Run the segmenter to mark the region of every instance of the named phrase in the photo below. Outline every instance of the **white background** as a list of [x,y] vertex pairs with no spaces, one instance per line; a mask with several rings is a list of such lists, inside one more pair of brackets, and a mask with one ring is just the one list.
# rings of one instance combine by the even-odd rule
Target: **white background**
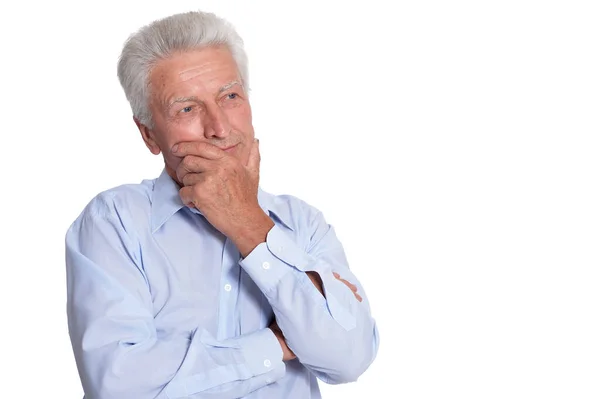
[[162,161],[148,152],[138,134],[116,76],[116,61],[125,38],[142,25],[175,12],[197,9],[211,10],[232,21],[245,39],[250,60],[251,101],[262,154],[261,184],[267,191],[297,195],[321,209],[344,243],[352,268],[365,286],[381,332],[381,348],[375,363],[355,384],[321,387],[325,398],[600,398],[600,128],[600,14],[593,1],[370,1],[363,2],[147,1],[94,2],[3,2],[1,9],[1,185],[0,396],[18,398],[50,397],[81,398],[82,393],[67,334],[65,304],[64,232],[86,204],[99,191],[159,175]]

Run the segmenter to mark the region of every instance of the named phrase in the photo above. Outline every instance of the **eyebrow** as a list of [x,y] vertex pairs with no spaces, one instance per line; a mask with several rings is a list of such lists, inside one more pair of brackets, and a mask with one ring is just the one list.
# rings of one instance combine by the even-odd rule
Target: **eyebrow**
[[199,102],[200,100],[195,96],[190,96],[188,97],[178,97],[169,102],[168,106],[166,107],[168,108],[172,107],[174,104],[178,103],[191,102],[191,101],[195,102]]
[[242,84],[238,81],[233,81],[223,86],[219,89],[219,93],[221,93],[228,90],[232,87],[236,85],[238,85],[242,86]]
[[[171,108],[174,104],[178,103],[193,102],[201,102],[197,96],[189,96],[187,97],[178,97],[170,101],[167,107],[167,108]],[[226,84],[220,88],[218,92],[219,94],[224,92],[228,90],[232,87],[236,85],[238,85],[242,86],[242,84],[238,81],[233,81],[231,82]]]

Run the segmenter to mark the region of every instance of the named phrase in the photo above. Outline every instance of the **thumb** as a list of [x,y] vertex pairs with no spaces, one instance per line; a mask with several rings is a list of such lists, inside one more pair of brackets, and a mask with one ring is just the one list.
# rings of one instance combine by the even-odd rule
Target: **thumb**
[[260,160],[259,143],[258,139],[255,139],[250,150],[248,161],[246,167],[254,176],[258,176],[260,167]]

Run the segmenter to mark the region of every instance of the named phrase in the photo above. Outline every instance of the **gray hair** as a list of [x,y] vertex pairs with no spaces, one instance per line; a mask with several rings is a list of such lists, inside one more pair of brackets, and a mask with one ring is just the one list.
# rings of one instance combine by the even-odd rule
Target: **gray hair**
[[228,21],[218,17],[213,13],[194,11],[174,15],[155,21],[143,27],[129,37],[125,43],[118,62],[118,78],[132,109],[133,115],[143,124],[149,127],[154,126],[149,105],[150,93],[149,75],[153,67],[158,61],[167,58],[175,52],[186,51],[212,46],[226,46],[231,53],[237,65],[244,89],[248,93],[248,73],[247,58],[244,48],[243,41],[234,28]]

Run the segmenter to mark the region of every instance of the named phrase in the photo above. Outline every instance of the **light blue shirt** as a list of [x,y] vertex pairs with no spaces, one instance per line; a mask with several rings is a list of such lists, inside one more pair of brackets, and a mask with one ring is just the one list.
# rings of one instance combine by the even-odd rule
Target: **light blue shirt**
[[[176,182],[164,170],[159,178],[113,188],[97,195],[70,227],[66,236],[67,306],[69,332],[82,385],[87,399],[214,398],[321,398],[316,378],[330,384],[355,381],[374,360],[379,346],[378,330],[371,314],[367,295],[349,268],[342,245],[320,211],[294,196],[270,194],[259,188],[258,199],[260,206],[275,224],[263,241],[244,260],[232,241],[217,230],[195,209],[190,209],[181,202]],[[268,325],[275,318],[297,360],[284,362],[280,344]],[[325,298],[313,285],[305,271],[316,271],[322,277]],[[363,301],[359,302],[349,288],[333,276],[333,272],[356,285]]]

